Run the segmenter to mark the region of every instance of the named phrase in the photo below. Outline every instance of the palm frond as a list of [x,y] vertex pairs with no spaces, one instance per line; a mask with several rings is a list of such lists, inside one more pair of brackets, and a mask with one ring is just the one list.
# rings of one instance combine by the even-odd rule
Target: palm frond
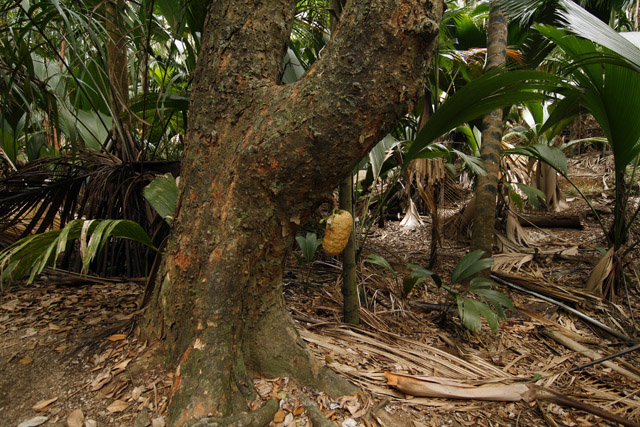
[[547,92],[563,86],[564,82],[560,77],[537,71],[521,70],[506,72],[499,71],[488,73],[469,83],[446,100],[428,121],[426,126],[420,131],[407,154],[405,163],[412,159],[420,157],[423,150],[437,138],[454,128],[496,109],[530,100],[545,99],[552,96]]
[[569,30],[577,35],[607,48],[616,53],[622,57],[635,67],[636,71],[640,72],[640,49],[631,42],[603,22],[597,19],[583,8],[568,0],[560,0],[560,3],[564,9],[560,14],[566,25]]
[[28,274],[28,284],[48,266],[55,266],[60,254],[64,253],[72,242],[77,239],[81,240],[80,244],[82,259],[82,272],[86,273],[90,264],[104,247],[109,238],[124,238],[140,243],[152,249],[157,250],[144,230],[135,222],[124,220],[78,220],[72,221],[60,230],[54,230],[26,237],[20,240],[0,253],[0,288],[5,289],[11,284]]

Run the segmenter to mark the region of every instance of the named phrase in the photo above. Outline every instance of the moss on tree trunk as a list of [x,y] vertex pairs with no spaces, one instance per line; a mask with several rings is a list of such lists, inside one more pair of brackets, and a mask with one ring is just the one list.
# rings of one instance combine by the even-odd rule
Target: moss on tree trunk
[[246,410],[246,400],[254,395],[252,375],[289,376],[301,383],[337,395],[353,391],[353,387],[326,368],[314,362],[286,310],[282,295],[283,264],[296,232],[319,203],[408,109],[423,87],[425,71],[435,41],[442,9],[442,1],[418,0],[348,2],[340,26],[322,56],[297,84],[280,85],[281,60],[286,49],[294,16],[295,1],[214,1],[210,3],[194,85],[182,165],[179,204],[172,233],[145,318],[145,333],[164,340],[168,362],[177,366],[170,410],[170,423],[175,426],[206,416],[223,417]]

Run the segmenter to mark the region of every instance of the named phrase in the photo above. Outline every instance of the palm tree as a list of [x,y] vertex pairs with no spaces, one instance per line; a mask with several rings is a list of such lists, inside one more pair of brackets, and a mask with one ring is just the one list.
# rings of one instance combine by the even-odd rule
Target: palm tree
[[[615,296],[622,281],[622,259],[636,243],[623,250],[631,223],[638,217],[638,210],[628,215],[627,210],[630,189],[627,183],[627,167],[632,165],[632,180],[635,176],[640,150],[640,124],[628,116],[640,110],[640,49],[624,37],[625,33],[618,33],[606,23],[619,22],[624,7],[630,5],[630,1],[582,2],[600,14],[596,17],[572,1],[558,0],[559,11],[556,18],[574,36],[554,26],[546,25],[536,25],[537,30],[554,43],[567,58],[565,63],[561,63],[557,71],[573,81],[563,94],[563,98],[540,131],[544,133],[575,112],[578,104],[587,109],[598,121],[612,149],[615,166],[615,203],[613,224],[609,230],[604,230],[610,247],[606,255],[593,272],[588,283],[589,288],[608,297]],[[543,2],[534,0],[514,1],[500,0],[506,11],[516,18],[527,19],[534,15],[536,10]],[[606,9],[595,7],[606,4]],[[567,173],[556,167],[562,174]]]
[[[482,136],[481,157],[487,172],[486,176],[479,176],[477,181],[475,197],[475,217],[471,245],[472,250],[480,249],[484,252],[484,256],[489,257],[493,254],[494,235],[498,186],[498,172],[500,161],[500,147],[502,139],[502,109],[496,109],[483,117],[482,126]],[[495,2],[492,2],[489,23],[486,71],[492,71],[504,66],[506,62],[507,22],[506,17]],[[485,275],[489,276],[489,271],[486,271]]]
[[[575,4],[564,0],[560,2],[565,10],[561,15],[566,22],[568,29],[582,37],[571,36],[561,30],[550,27],[539,27],[539,31],[557,44],[570,60],[564,70],[575,82],[575,88],[564,102],[568,104],[577,100],[592,113],[600,125],[612,149],[614,158],[615,180],[615,203],[613,224],[606,237],[612,250],[608,256],[614,260],[608,274],[592,282],[591,287],[610,297],[615,296],[623,279],[621,267],[622,263],[617,254],[627,240],[630,224],[637,218],[638,209],[628,217],[627,212],[630,187],[627,182],[627,167],[633,164],[632,179],[635,175],[640,151],[640,122],[631,118],[640,108],[640,49],[609,27]],[[598,44],[607,48],[603,50]]]
[[[166,226],[156,219],[142,196],[142,189],[158,173],[172,172],[178,175],[181,137],[185,129],[190,77],[195,64],[204,14],[205,1],[164,2],[154,8],[154,2],[130,3],[106,2],[103,7],[94,8],[89,3],[45,0],[26,10],[17,2],[5,2],[7,30],[0,37],[0,69],[2,97],[0,109],[1,145],[6,157],[20,168],[0,183],[1,229],[8,229],[28,213],[32,221],[22,232],[23,236],[33,231],[44,231],[55,222],[61,226],[76,217],[133,219],[148,230]],[[126,242],[122,247],[111,247],[96,269],[107,273],[108,265],[123,265],[124,269],[110,273],[144,274],[145,250]]]

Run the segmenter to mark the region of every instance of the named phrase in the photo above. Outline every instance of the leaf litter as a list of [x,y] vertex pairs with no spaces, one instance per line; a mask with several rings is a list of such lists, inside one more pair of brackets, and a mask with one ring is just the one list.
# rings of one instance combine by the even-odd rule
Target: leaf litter
[[[255,378],[258,396],[249,409],[259,408],[267,399],[278,399],[280,407],[271,426],[309,426],[315,410],[339,426],[542,425],[611,425],[596,415],[547,402],[485,402],[433,397],[416,397],[389,386],[385,372],[416,378],[428,377],[434,384],[497,387],[502,384],[524,384],[540,386],[602,408],[636,422],[640,421],[640,386],[634,377],[640,374],[637,351],[610,361],[621,369],[599,364],[573,373],[568,370],[603,355],[624,349],[628,344],[551,303],[517,290],[509,294],[520,312],[511,314],[495,335],[484,330],[474,335],[458,326],[455,316],[444,323],[439,312],[411,305],[414,300],[440,304],[443,296],[430,282],[415,291],[408,301],[400,296],[389,274],[369,264],[359,265],[359,283],[367,299],[361,310],[362,328],[356,330],[342,325],[340,265],[336,258],[316,259],[309,284],[304,283],[308,271],[291,259],[285,278],[285,297],[302,337],[320,361],[361,387],[362,393],[335,399],[299,386],[286,378]],[[152,356],[155,349],[138,340],[131,326],[142,290],[139,282],[106,282],[68,286],[59,284],[59,272],[28,287],[17,286],[0,297],[0,417],[5,425],[56,425],[83,426],[111,425],[164,427],[173,374],[162,368]],[[588,259],[598,259],[593,248],[602,242],[591,221],[585,221],[587,231],[555,230],[551,233],[532,232],[532,239],[540,249],[502,257],[500,277],[517,281],[520,286],[562,301],[618,330],[632,335],[631,312],[638,319],[637,295],[628,303],[608,304],[582,290],[591,266]],[[384,228],[374,228],[364,252],[382,254],[400,274],[407,263],[428,264],[430,218],[422,218],[425,224],[408,231],[389,220]],[[465,252],[466,243],[447,240],[439,251],[438,273],[445,277]],[[582,348],[553,338],[548,330],[581,344]],[[579,200],[573,200],[572,209],[584,211]]]

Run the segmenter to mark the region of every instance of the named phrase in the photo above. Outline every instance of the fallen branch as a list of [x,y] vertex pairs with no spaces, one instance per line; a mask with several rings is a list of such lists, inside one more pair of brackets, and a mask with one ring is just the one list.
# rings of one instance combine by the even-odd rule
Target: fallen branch
[[543,228],[569,228],[582,230],[583,228],[580,217],[577,215],[568,215],[564,214],[562,215],[519,215],[518,218],[520,225],[525,226],[533,226]]
[[603,409],[574,399],[546,388],[531,384],[517,383],[505,385],[477,386],[472,386],[455,381],[436,377],[419,377],[385,372],[387,383],[402,392],[413,396],[480,400],[501,401],[545,401],[586,411],[611,421],[630,427],[640,427],[640,424],[624,418]]
[[634,346],[626,349],[610,355],[601,358],[585,364],[575,367],[569,370],[569,372],[579,371],[588,367],[598,364],[623,355],[635,351],[640,350],[640,344],[637,344]]
[[[545,329],[543,333],[568,348],[594,360],[598,360],[604,358],[601,354],[588,348],[557,331]],[[604,360],[602,364],[624,376],[635,381],[640,382],[640,377],[632,372],[610,361]]]
[[567,311],[574,314],[583,320],[591,324],[600,328],[610,334],[628,342],[634,342],[634,340],[626,335],[579,311],[565,304],[555,300],[554,299],[534,291],[532,291],[503,279],[500,277],[492,273],[490,278],[497,282],[508,286],[512,288],[532,295],[563,308]]

